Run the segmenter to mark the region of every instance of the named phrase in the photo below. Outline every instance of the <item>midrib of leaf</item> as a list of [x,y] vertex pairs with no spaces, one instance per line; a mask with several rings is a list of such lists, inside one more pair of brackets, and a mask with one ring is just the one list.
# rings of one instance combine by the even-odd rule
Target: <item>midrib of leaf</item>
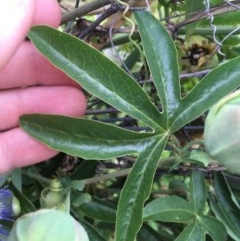
[[[134,241],[136,235],[140,228],[142,224],[142,219],[143,207],[144,203],[149,196],[151,191],[151,187],[153,179],[161,153],[165,146],[168,137],[165,133],[165,135],[158,135],[153,138],[156,140],[158,140],[153,146],[146,149],[139,154],[139,157],[132,169],[122,190],[117,211],[116,230],[116,241]],[[129,197],[133,201],[129,202]]]
[[136,12],[135,11],[134,15],[136,19],[139,26],[139,31],[141,38],[147,61],[149,65],[153,79],[155,85],[163,108],[163,112],[161,116],[164,128],[168,129],[168,128],[171,123],[179,104],[180,100],[180,94],[179,73],[177,57],[177,52],[174,44],[170,36],[167,31],[155,17],[151,13],[146,11]]
[[[42,37],[41,34],[45,34],[44,31],[48,31],[53,35],[59,35],[63,38],[69,38],[69,41],[81,41],[73,37],[64,33],[59,32],[46,26],[37,26],[32,29],[29,34],[29,37],[38,49],[55,65],[67,74],[87,90],[87,91],[123,112],[141,121],[150,127],[155,131],[162,134],[165,130],[160,125],[161,118],[160,112],[156,108],[150,101],[146,94],[142,91],[141,95],[145,94],[143,102],[149,101],[148,107],[147,113],[144,109],[140,109],[130,102],[136,99],[131,96],[131,100],[125,99],[117,93],[117,91],[112,85],[112,89],[108,86],[104,85],[94,77],[90,75],[90,73],[83,70],[79,66],[75,60],[76,59],[69,57],[66,49],[66,56],[62,55],[60,50],[54,47],[54,44],[51,45],[51,42],[48,38],[50,37]],[[131,81],[135,82],[131,77],[124,73],[124,77],[125,77]],[[123,78],[122,82],[123,81],[128,88],[129,88],[127,84]],[[151,115],[149,115],[149,109],[151,109]],[[109,78],[111,85],[112,83],[110,76]],[[109,77],[109,72],[105,74]],[[105,72],[104,67],[101,71]],[[115,68],[119,68],[117,65]],[[109,71],[114,71],[110,69]],[[136,83],[136,88],[138,88]]]
[[[68,154],[78,156],[87,159],[97,158],[106,159],[117,157],[133,153],[139,153],[151,147],[155,140],[154,136],[151,136],[146,133],[138,134],[137,133],[136,138],[128,139],[113,139],[105,137],[106,138],[97,137],[93,134],[92,136],[86,136],[84,132],[84,134],[80,134],[74,133],[70,130],[66,129],[67,130],[55,129],[54,123],[50,126],[50,122],[42,123],[41,115],[36,115],[35,123],[33,119],[28,120],[28,116],[30,117],[34,117],[34,115],[27,115],[22,117],[20,123],[22,128],[27,131],[30,135],[54,149],[64,152]],[[40,124],[36,122],[40,120]]]

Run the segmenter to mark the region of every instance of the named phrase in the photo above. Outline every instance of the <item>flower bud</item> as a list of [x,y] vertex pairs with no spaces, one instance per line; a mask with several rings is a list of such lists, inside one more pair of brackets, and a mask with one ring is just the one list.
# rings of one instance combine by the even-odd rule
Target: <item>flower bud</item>
[[7,241],[25,241],[29,240],[34,241],[53,241],[57,240],[66,241],[89,241],[88,236],[86,232],[82,226],[71,216],[65,212],[53,209],[41,209],[41,210],[31,213],[25,215],[18,219],[14,225],[12,230],[9,235]]
[[211,157],[217,161],[222,165],[230,172],[236,174],[240,174],[240,90],[225,97],[221,100],[210,110],[205,122],[204,139],[204,143],[207,150]]
[[60,181],[57,179],[53,179],[50,184],[50,187],[45,188],[41,193],[40,203],[42,208],[53,208],[63,211],[67,210],[66,209],[66,194],[65,194],[62,186]]

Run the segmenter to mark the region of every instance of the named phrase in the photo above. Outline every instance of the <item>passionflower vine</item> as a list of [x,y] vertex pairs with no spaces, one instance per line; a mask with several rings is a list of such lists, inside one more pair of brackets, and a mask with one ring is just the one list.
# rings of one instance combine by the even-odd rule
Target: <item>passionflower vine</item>
[[217,161],[222,165],[230,172],[234,174],[240,174],[240,89],[219,101],[216,105],[212,107],[206,119],[205,125],[204,136],[204,143],[207,151],[213,159]]

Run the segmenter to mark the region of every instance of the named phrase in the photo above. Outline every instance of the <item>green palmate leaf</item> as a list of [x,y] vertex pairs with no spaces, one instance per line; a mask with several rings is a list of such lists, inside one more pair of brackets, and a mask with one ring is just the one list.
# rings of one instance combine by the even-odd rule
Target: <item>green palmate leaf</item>
[[219,100],[239,86],[240,86],[240,70],[239,66],[240,62],[240,56],[228,62],[213,70],[201,80],[191,92],[182,100],[176,113],[175,114],[175,119],[172,124],[170,128],[172,132],[174,132],[202,114],[203,113]]
[[212,198],[210,199],[211,203],[211,207],[214,213],[224,224],[226,228],[229,235],[230,236],[235,240],[239,240],[240,236],[240,219],[239,221],[240,214],[240,210],[235,204],[231,197],[231,192],[222,174],[216,174],[214,180],[214,188],[217,201],[217,202]]
[[184,223],[195,220],[195,215],[193,207],[190,203],[183,199],[177,196],[167,196],[155,200],[149,203],[144,209],[144,220],[157,220],[167,222],[171,222]]
[[167,129],[170,121],[170,125],[172,118],[174,116],[179,104],[180,100],[179,72],[178,67],[177,56],[177,52],[174,44],[170,36],[166,30],[162,25],[159,20],[152,16],[150,12],[139,11],[134,13],[136,19],[139,26],[139,30],[142,42],[149,67],[156,87],[159,95],[164,112],[163,113],[161,125]]
[[66,153],[72,155],[81,157],[87,159],[107,159],[141,151],[148,149],[154,141],[151,137],[152,133],[138,133],[122,129],[115,126],[106,124],[99,122],[90,120],[53,115],[45,115],[38,114],[34,115],[25,115],[20,118],[20,126],[32,136],[36,138],[52,148]]
[[137,233],[142,225],[142,219],[143,207],[144,203],[149,196],[151,191],[151,187],[156,168],[163,149],[164,149],[168,136],[164,135],[160,136],[161,135],[152,137],[155,141],[150,147],[140,154],[138,159],[134,165],[127,179],[121,194],[117,211],[116,232],[116,241],[134,241]]
[[118,109],[130,115],[156,130],[162,131],[159,112],[155,106],[151,102],[149,98],[139,85],[127,74],[119,67],[99,52],[82,41],[74,37],[46,26],[37,26],[32,28],[28,36],[35,45],[49,60],[81,85],[84,89]]
[[198,219],[199,224],[200,222],[201,227],[204,231],[204,233],[209,235],[214,241],[223,241],[227,240],[227,235],[225,227],[220,221],[215,218],[210,216],[207,216],[203,215],[205,216],[200,216]]
[[192,173],[190,187],[190,202],[192,205],[196,214],[201,214],[203,211],[206,204],[207,196],[207,191],[205,183],[205,180],[203,175],[202,172],[198,171],[193,171]]
[[205,236],[204,231],[201,226],[198,222],[193,222],[189,224],[183,231],[174,241],[205,241]]

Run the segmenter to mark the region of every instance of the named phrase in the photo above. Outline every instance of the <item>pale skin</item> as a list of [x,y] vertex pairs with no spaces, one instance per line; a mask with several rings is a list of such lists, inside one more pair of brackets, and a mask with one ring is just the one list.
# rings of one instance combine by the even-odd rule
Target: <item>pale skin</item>
[[0,14],[0,173],[4,173],[13,169],[37,163],[50,158],[57,154],[57,151],[49,149],[44,145],[33,139],[18,126],[19,118],[20,115],[30,113],[38,113],[61,114],[71,116],[80,116],[84,115],[86,108],[86,100],[78,85],[67,76],[48,62],[35,48],[29,41],[25,41],[26,35],[32,25],[44,24],[56,27],[59,25],[61,16],[60,9],[56,0],[8,0],[1,3]]

